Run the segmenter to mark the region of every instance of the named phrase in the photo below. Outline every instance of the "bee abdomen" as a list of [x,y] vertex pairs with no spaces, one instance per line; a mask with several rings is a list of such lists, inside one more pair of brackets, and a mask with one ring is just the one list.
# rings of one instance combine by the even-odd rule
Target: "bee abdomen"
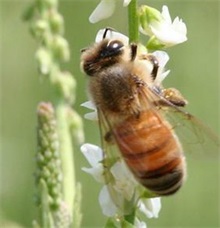
[[148,111],[140,117],[139,121],[135,120],[124,122],[116,128],[116,140],[125,161],[137,180],[144,186],[158,195],[169,195],[175,193],[181,186],[185,177],[185,159],[182,150],[182,148],[175,134],[171,129],[171,127],[167,122],[163,122],[159,116],[155,116],[155,112]]
[[136,175],[142,185],[146,187],[153,192],[159,195],[169,195],[173,194],[177,191],[179,190],[182,185],[185,175],[185,169],[183,169],[182,164],[182,160],[181,158],[177,158],[172,161],[171,161],[163,166],[154,170],[148,171],[138,171],[137,170]]

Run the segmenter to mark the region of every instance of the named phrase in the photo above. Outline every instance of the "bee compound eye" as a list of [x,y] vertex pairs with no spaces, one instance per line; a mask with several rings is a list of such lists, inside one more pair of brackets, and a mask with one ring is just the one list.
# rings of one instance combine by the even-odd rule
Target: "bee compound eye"
[[103,48],[100,54],[102,58],[103,57],[107,57],[116,56],[120,54],[122,50],[122,48],[124,45],[121,41],[115,40],[111,41],[106,45],[107,46]]
[[108,44],[108,48],[114,50],[120,50],[124,45],[121,41],[115,40],[113,41],[112,41]]

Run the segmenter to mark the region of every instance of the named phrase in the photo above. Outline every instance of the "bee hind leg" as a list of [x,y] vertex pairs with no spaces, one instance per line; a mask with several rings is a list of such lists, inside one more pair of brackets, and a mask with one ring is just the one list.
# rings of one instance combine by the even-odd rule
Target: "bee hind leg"
[[175,105],[179,107],[184,107],[188,102],[178,90],[174,88],[169,88],[167,89],[163,89],[161,92],[163,97],[170,102]]

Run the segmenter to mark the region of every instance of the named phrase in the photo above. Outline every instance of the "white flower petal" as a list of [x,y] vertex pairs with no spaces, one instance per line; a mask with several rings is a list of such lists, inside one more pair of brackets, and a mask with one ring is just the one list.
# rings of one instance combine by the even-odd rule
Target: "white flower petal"
[[94,112],[91,112],[84,115],[84,118],[90,120],[96,121],[98,120],[98,116],[96,107],[92,101],[89,101],[82,103],[81,106],[86,107],[86,108],[94,110]]
[[170,72],[170,70],[168,70],[164,72],[158,72],[157,76],[156,77],[156,78],[153,83],[155,85],[153,86],[157,86],[156,87],[161,85],[163,81],[167,76]]
[[156,197],[158,198],[143,199],[139,200],[138,204],[139,210],[143,213],[149,218],[158,218],[159,213],[161,208],[161,204],[160,197]]
[[165,72],[164,71],[165,66],[169,60],[169,56],[166,52],[162,51],[156,51],[152,53],[157,59],[159,63],[159,67],[157,75],[155,81],[154,79],[154,84],[155,86],[159,86],[165,78],[170,72],[170,70],[169,70]]
[[82,145],[80,149],[91,166],[94,167],[98,166],[103,159],[103,152],[100,147],[97,146],[92,144],[86,143]]
[[164,24],[154,23],[154,25],[150,26],[152,32],[159,41],[167,46],[172,46],[183,42],[187,40],[186,34],[179,32],[172,27],[172,24],[171,26],[167,26],[169,25],[165,23]]
[[104,172],[104,168],[101,162],[103,158],[103,154],[102,150],[98,146],[91,144],[86,143],[81,146],[81,151],[84,155],[89,163],[92,167],[90,168],[83,167],[82,169],[83,171],[92,175],[95,180],[101,183],[104,183],[104,175],[103,177]]
[[168,70],[162,73],[159,73],[154,81],[154,85],[155,85],[159,86],[162,82],[167,76],[170,72],[170,70]]
[[175,45],[186,41],[187,39],[187,35],[186,37],[187,31],[187,29],[185,23],[178,17],[176,17],[172,23],[170,16],[169,11],[167,6],[163,6],[161,16],[162,14],[162,19],[159,21],[153,21],[149,26],[153,34],[161,43],[166,45],[167,47]]
[[123,2],[123,6],[126,7],[128,6],[131,1],[132,0],[124,0]]
[[159,67],[164,68],[167,63],[169,60],[169,55],[164,51],[156,51],[152,53],[157,59],[159,62]]
[[89,120],[96,121],[98,120],[98,115],[96,111],[92,112],[91,112],[84,115],[84,118]]
[[96,110],[96,108],[95,104],[91,101],[89,101],[91,100],[87,101],[81,104],[81,106],[85,107],[92,110]]
[[163,5],[162,8],[162,13],[161,14],[164,19],[167,23],[171,24],[172,22],[169,11],[168,7],[165,5]]
[[135,224],[134,224],[136,228],[147,228],[147,224],[145,222],[141,221],[136,217],[135,220]]
[[103,40],[104,33],[107,33],[105,34],[105,38],[108,39],[115,39],[120,40],[125,44],[127,45],[129,42],[129,38],[121,33],[118,32],[110,29],[107,30],[107,32],[106,32],[106,28],[104,29],[99,30],[96,36],[95,42],[97,43]]
[[95,167],[91,168],[87,168],[83,167],[82,170],[87,173],[91,175],[97,182],[104,183],[104,177],[103,175],[104,171],[103,166],[104,165],[100,164]]
[[103,214],[109,217],[113,217],[116,213],[117,212],[117,208],[113,202],[109,193],[107,185],[104,185],[100,192],[99,197],[99,202],[101,206]]
[[138,183],[137,182],[134,178],[132,174],[123,161],[119,161],[115,163],[110,170],[113,175],[115,179],[115,183],[114,187],[116,191],[122,194],[127,200],[131,200],[132,196],[134,195],[135,187],[136,187]]
[[95,23],[101,20],[105,19],[109,17],[113,14],[115,7],[115,1],[113,0],[101,0],[97,7],[95,9],[92,13],[89,18],[89,20],[91,23]]

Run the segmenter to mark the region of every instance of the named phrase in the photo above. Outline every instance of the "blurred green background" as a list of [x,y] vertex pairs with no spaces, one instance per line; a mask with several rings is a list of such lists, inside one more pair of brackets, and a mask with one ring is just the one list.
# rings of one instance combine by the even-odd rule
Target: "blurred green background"
[[[1,194],[0,203],[1,227],[30,227],[32,221],[35,217],[36,210],[33,202],[34,188],[33,174],[34,170],[34,157],[36,150],[36,106],[41,101],[49,101],[51,95],[49,85],[37,74],[34,56],[37,45],[28,32],[28,25],[21,20],[21,16],[29,1],[10,1],[4,0],[0,2],[1,54],[0,60],[1,90],[1,162],[0,166],[1,176],[0,186]],[[168,52],[171,58],[167,67],[171,72],[165,82],[165,86],[178,88],[189,101],[188,110],[210,126],[214,131],[218,133],[219,115],[219,71],[220,1],[160,1],[141,1],[161,10],[163,4],[168,5],[172,18],[178,15],[186,23],[188,30],[188,42],[172,48]],[[219,207],[219,156],[206,149],[206,156],[201,156],[199,152],[194,157],[187,153],[188,165],[188,180],[180,192],[173,196],[162,199],[162,209],[158,219],[147,219],[148,227],[220,227],[219,218],[220,214]],[[117,2],[117,10],[111,18],[96,24],[88,23],[88,17],[99,1],[95,0],[67,0],[60,2],[60,12],[64,15],[66,31],[65,35],[71,47],[71,61],[63,66],[74,74],[77,81],[77,99],[74,108],[82,115],[88,111],[79,106],[86,100],[86,78],[79,70],[80,49],[93,42],[96,32],[101,28],[109,26],[127,34],[127,17],[126,8],[122,7],[122,1]],[[82,208],[83,218],[82,227],[102,227],[106,219],[102,214],[97,199],[101,185],[94,183],[92,178],[81,171],[81,167],[89,165],[76,147],[75,155],[77,180],[81,182],[83,187],[83,197]],[[98,126],[85,120],[84,124],[86,141],[92,143],[99,143]]]

